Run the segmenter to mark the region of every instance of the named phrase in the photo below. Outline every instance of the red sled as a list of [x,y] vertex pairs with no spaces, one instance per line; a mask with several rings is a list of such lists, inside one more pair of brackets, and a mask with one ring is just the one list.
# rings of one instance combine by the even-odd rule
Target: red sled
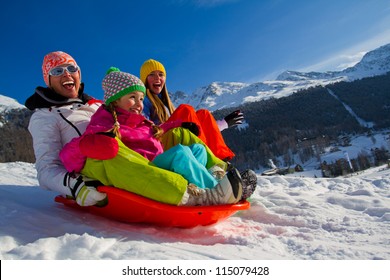
[[90,206],[84,207],[78,205],[75,200],[59,195],[55,197],[55,201],[69,207],[81,210],[110,219],[128,223],[145,223],[168,227],[192,228],[200,225],[205,226],[213,224],[226,219],[238,211],[249,209],[250,205],[249,201],[242,201],[236,204],[228,205],[202,206],[177,206],[161,203],[115,187],[101,186],[97,188],[99,191],[107,194],[108,198],[108,204],[103,207]]

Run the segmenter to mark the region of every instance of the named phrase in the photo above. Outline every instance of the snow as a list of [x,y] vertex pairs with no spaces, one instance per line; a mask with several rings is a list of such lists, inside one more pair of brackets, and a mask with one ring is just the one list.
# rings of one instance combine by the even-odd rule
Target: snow
[[54,202],[55,193],[40,188],[36,179],[36,173],[33,164],[21,162],[0,163],[0,245],[0,260],[141,260],[232,260],[236,259],[265,260],[390,260],[390,170],[386,165],[370,169],[355,176],[334,178],[315,178],[306,173],[305,177],[287,176],[258,176],[258,188],[250,200],[252,205],[249,210],[239,212],[226,220],[214,225],[189,229],[167,228],[141,224],[126,224],[69,209]]
[[[39,274],[39,279],[53,279],[52,269],[71,270],[77,268],[77,278],[84,276],[105,276],[104,279],[114,279],[114,274],[123,271],[118,268],[109,275],[94,263],[50,263],[50,270],[45,262],[30,262],[34,260],[97,260],[102,261],[127,260],[126,264],[139,265],[169,265],[172,260],[183,266],[195,267],[200,261],[218,260],[217,264],[230,265],[247,264],[259,266],[254,260],[281,261],[344,260],[340,263],[326,262],[324,267],[319,268],[321,279],[326,276],[334,278],[365,279],[369,277],[382,276],[388,267],[390,258],[390,168],[385,165],[343,177],[333,178],[320,178],[320,171],[315,169],[319,162],[314,162],[303,165],[306,171],[282,176],[258,176],[258,188],[250,199],[251,205],[249,210],[239,212],[226,220],[214,225],[189,229],[167,228],[143,224],[125,224],[67,208],[54,202],[55,193],[38,187],[34,165],[22,162],[0,163],[0,257],[2,261],[2,278],[22,279],[33,276],[33,272]],[[206,100],[211,107],[217,104],[228,107],[234,103],[226,93],[226,88],[234,89],[236,103],[239,95],[248,102],[264,98],[285,96],[297,88],[308,85],[311,81],[273,81],[249,85],[237,83],[213,83],[215,94]],[[358,136],[351,140],[350,146],[340,148],[337,152],[321,155],[321,161],[331,162],[346,155],[354,159],[359,152],[377,147],[389,147],[388,132],[369,137]],[[284,277],[273,279],[297,278],[303,280],[305,271],[316,270],[322,262],[310,262],[310,270],[306,263],[283,263],[277,274],[284,273]],[[25,108],[12,98],[0,95],[0,112],[10,109]],[[56,273],[56,279],[69,279],[69,274]],[[195,101],[199,104],[203,96],[200,91]],[[360,119],[360,123],[370,126],[371,124]],[[317,77],[317,82],[328,82]],[[209,266],[215,262],[200,263]],[[179,260],[192,260],[188,264]],[[21,265],[20,260],[30,260]],[[383,260],[374,262],[368,260]]]
[[372,122],[367,122],[362,119],[353,111],[351,107],[340,100],[340,99],[332,90],[328,89],[327,88],[328,93],[340,102],[342,103],[345,108],[350,114],[350,115],[354,117],[360,125],[360,126],[369,128],[373,128],[375,124]]

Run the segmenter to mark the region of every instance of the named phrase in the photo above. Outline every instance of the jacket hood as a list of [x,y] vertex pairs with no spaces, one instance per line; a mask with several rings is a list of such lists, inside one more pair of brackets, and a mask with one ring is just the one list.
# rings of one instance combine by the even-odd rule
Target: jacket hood
[[80,103],[84,104],[93,98],[83,92],[84,88],[84,84],[82,82],[80,86],[78,98],[73,98],[69,99],[58,94],[50,88],[40,87],[40,86],[35,89],[35,93],[28,98],[25,102],[25,105],[28,109],[33,110],[40,108],[49,108],[55,106],[61,106],[76,103]]

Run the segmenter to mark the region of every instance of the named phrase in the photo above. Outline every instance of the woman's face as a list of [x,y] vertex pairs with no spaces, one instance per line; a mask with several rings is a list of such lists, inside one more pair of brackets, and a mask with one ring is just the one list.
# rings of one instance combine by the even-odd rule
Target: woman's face
[[115,106],[127,111],[138,114],[142,114],[143,108],[144,93],[139,91],[135,91],[125,95],[118,99],[118,100],[114,101],[114,106]]
[[152,72],[147,76],[146,84],[151,93],[157,94],[161,93],[162,90],[165,84],[166,77],[162,71],[157,70]]
[[77,98],[80,87],[80,69],[76,72],[69,72],[65,67],[69,66],[71,64],[64,64],[56,67],[54,68],[60,67],[64,68],[63,71],[62,75],[56,76],[50,75],[49,80],[50,78],[50,87],[57,93],[65,97],[70,98]]

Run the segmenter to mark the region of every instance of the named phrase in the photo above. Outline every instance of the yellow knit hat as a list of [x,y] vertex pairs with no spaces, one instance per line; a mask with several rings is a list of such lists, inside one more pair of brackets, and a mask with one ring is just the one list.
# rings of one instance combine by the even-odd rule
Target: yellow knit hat
[[140,72],[140,78],[142,82],[146,84],[146,79],[149,74],[154,71],[158,70],[164,73],[165,78],[166,76],[166,72],[164,67],[163,64],[155,60],[151,59],[150,59],[146,61],[145,61],[141,67]]

